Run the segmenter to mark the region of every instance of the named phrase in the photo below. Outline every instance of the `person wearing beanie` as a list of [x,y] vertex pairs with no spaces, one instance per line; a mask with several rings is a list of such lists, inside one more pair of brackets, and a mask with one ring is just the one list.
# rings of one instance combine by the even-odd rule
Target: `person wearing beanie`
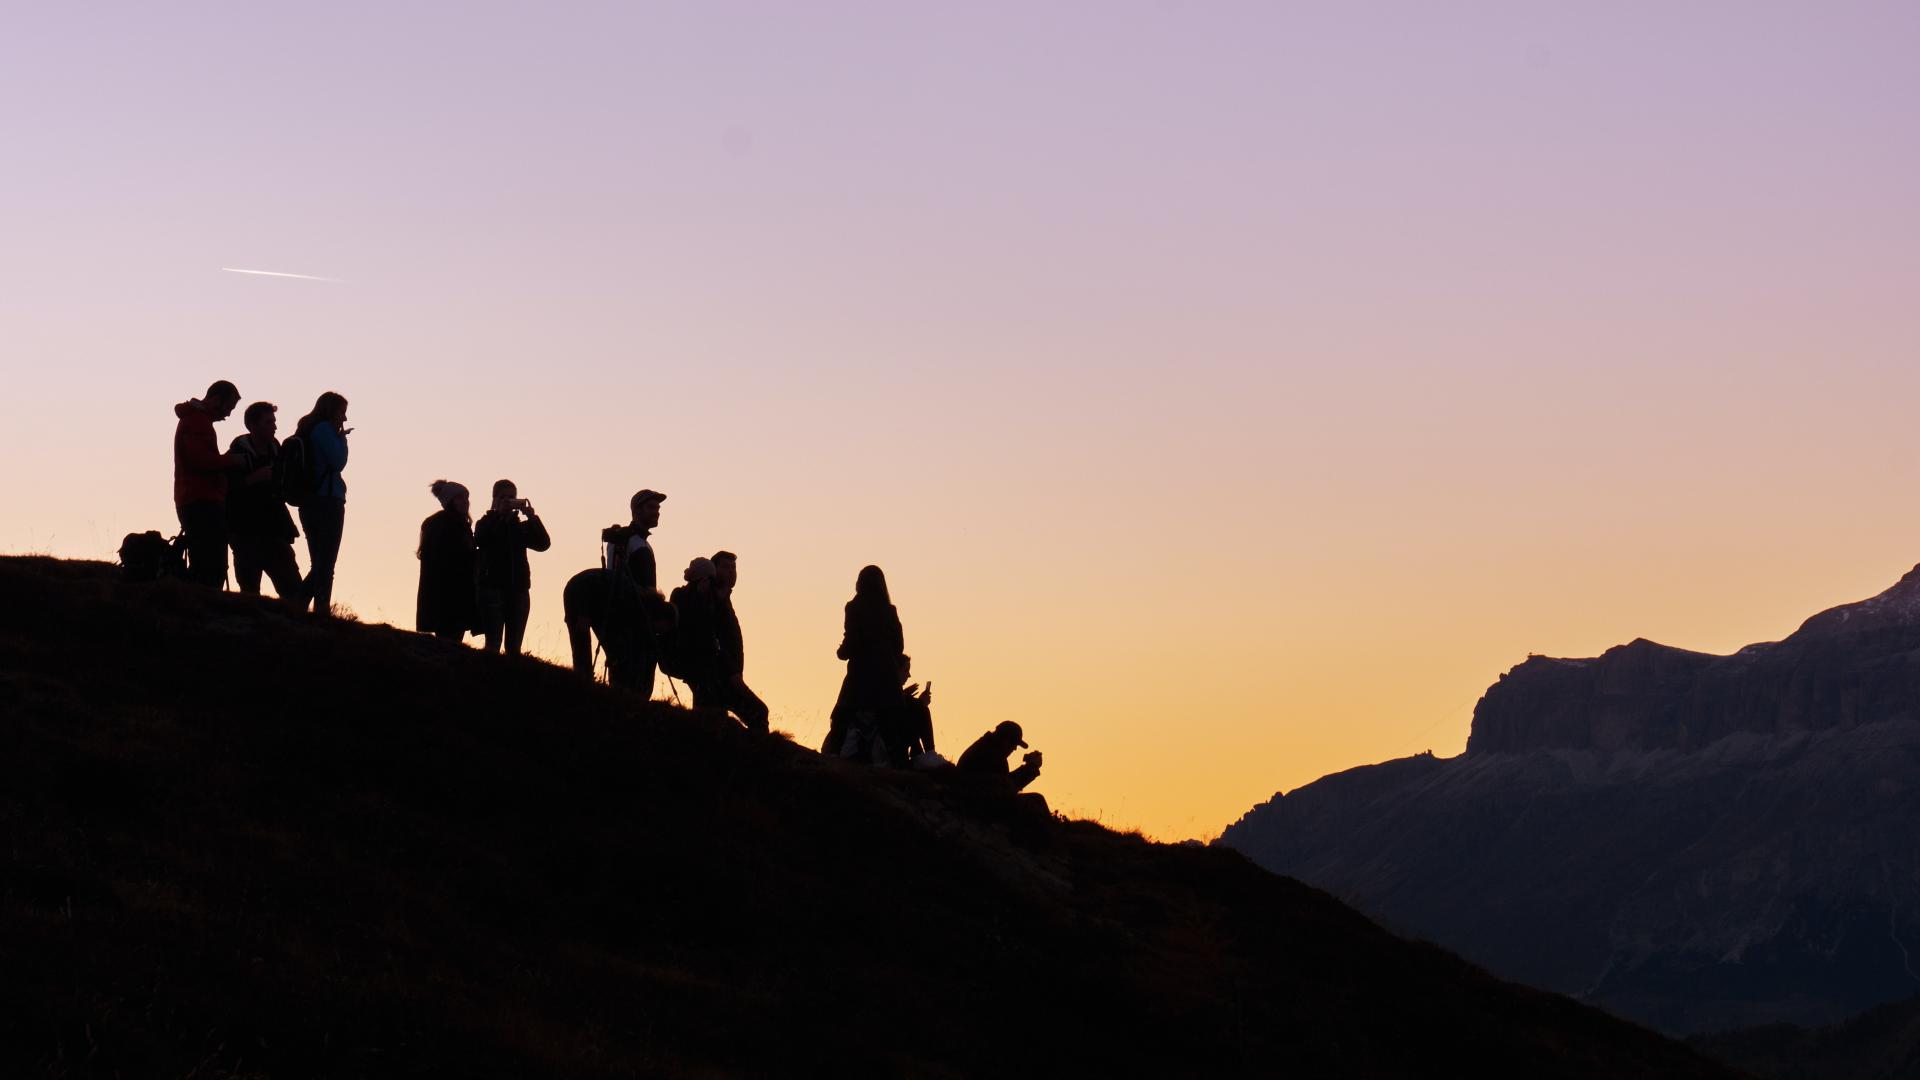
[[458,643],[476,626],[478,616],[475,583],[476,559],[468,489],[454,481],[436,480],[429,488],[443,509],[423,520],[417,554],[421,565],[416,611],[416,630]]

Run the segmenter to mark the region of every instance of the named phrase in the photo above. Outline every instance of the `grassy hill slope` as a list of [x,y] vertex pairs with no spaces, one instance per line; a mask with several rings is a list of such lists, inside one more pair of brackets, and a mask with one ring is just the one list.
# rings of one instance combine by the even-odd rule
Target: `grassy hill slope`
[[1230,851],[1156,845],[1086,823],[1061,823],[1033,841],[953,804],[927,777],[865,770],[585,681],[538,661],[498,659],[393,629],[292,618],[270,603],[171,584],[122,585],[103,564],[0,558],[0,958],[0,1073],[87,1076],[834,1074],[949,1076],[1017,1073],[1449,1075],[1496,1068],[1559,1076],[1724,1076],[1688,1048],[1559,997],[1502,983],[1438,949],[1397,939],[1324,894],[1262,871]]

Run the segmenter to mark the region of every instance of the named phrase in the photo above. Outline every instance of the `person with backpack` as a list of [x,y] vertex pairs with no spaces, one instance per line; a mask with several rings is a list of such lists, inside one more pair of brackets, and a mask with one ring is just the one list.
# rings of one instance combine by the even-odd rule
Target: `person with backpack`
[[865,566],[857,575],[855,596],[846,604],[843,640],[836,655],[847,663],[846,675],[831,714],[831,726],[821,751],[829,755],[870,759],[880,713],[897,704],[900,693],[899,663],[904,651],[902,627],[895,607],[891,602],[884,573],[877,565]]
[[725,707],[751,731],[764,735],[770,731],[768,706],[744,682],[744,650],[742,629],[731,597],[738,581],[738,558],[733,552],[722,550],[711,557],[715,569],[714,595],[717,618],[716,628],[726,675],[724,686]]
[[186,579],[218,589],[225,587],[228,567],[228,538],[226,512],[228,471],[240,463],[233,455],[220,453],[214,424],[228,418],[241,397],[235,385],[227,380],[212,382],[203,398],[193,398],[174,406],[177,422],[173,445],[174,471],[173,495],[187,556]]
[[516,484],[503,478],[493,485],[491,507],[474,526],[473,539],[479,553],[478,603],[486,651],[499,653],[503,645],[507,656],[520,654],[530,610],[530,571],[527,552],[545,552],[551,547],[551,537],[528,501],[518,498]]
[[461,484],[437,479],[429,488],[443,509],[423,520],[417,554],[420,566],[416,613],[416,630],[458,644],[477,622],[476,587],[476,553],[472,528],[469,491]]
[[233,439],[228,455],[240,461],[229,476],[228,518],[236,586],[245,595],[259,595],[262,572],[270,579],[280,599],[304,610],[306,600],[304,585],[294,557],[293,542],[299,535],[283,499],[278,464],[276,405],[256,400],[243,414],[247,432]]
[[656,558],[649,539],[652,530],[658,526],[664,494],[645,488],[630,497],[630,523],[602,530],[609,592],[607,606],[609,636],[601,636],[607,647],[608,682],[651,696],[663,638],[671,632],[676,615],[673,608],[658,589]]
[[661,668],[671,677],[680,678],[688,684],[694,708],[725,708],[726,672],[719,639],[717,603],[714,594],[715,567],[709,558],[694,558],[683,572],[685,584],[674,589],[670,598],[676,617],[674,628],[666,637],[661,654]]
[[282,493],[287,502],[299,508],[300,525],[306,534],[310,567],[304,584],[315,616],[331,616],[335,569],[343,537],[346,488],[342,475],[348,459],[347,399],[332,390],[319,396],[312,410],[298,421],[294,435],[283,443],[280,454],[283,465]]

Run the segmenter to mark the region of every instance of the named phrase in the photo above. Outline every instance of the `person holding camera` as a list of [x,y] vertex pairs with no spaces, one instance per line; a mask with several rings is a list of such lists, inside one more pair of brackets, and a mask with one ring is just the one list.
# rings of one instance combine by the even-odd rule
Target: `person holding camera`
[[493,485],[491,507],[474,526],[473,535],[479,558],[478,604],[486,651],[497,653],[504,647],[506,655],[520,655],[530,608],[530,571],[527,552],[547,552],[552,542],[548,532],[528,500],[518,497],[515,482],[504,478]]
[[1020,792],[1039,776],[1043,756],[1036,750],[1022,756],[1023,765],[1012,769],[1007,762],[1014,750],[1027,748],[1021,725],[1012,721],[1003,721],[975,741],[962,755],[957,765],[961,773],[1002,778],[1006,781],[1010,792]]

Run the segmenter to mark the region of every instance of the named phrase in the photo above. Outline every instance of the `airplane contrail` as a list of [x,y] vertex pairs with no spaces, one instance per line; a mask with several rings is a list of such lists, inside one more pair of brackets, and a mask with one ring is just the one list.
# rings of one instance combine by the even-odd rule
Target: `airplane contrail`
[[327,282],[333,282],[338,280],[332,278],[312,275],[239,268],[221,267],[222,271],[244,274],[270,276]]

